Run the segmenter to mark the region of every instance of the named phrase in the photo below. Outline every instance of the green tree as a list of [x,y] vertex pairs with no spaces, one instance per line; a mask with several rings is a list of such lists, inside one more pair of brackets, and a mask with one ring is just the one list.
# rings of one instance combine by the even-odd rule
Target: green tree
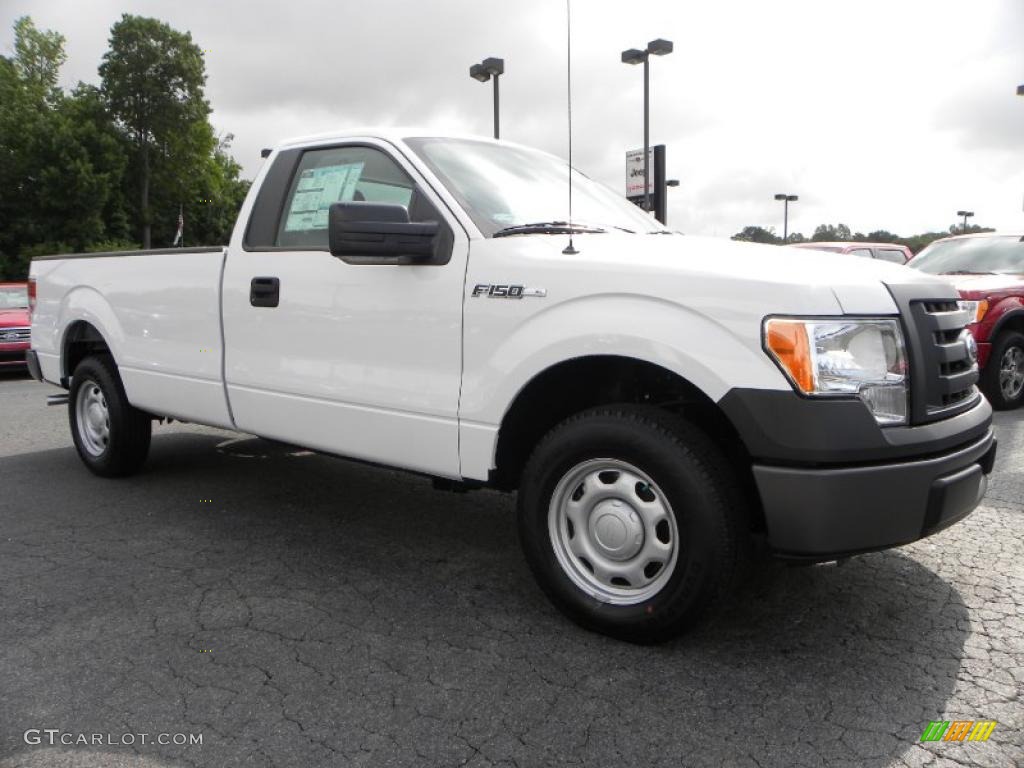
[[772,244],[781,244],[781,238],[775,234],[774,226],[767,229],[757,226],[748,226],[731,237],[732,240]]
[[55,100],[61,95],[57,85],[59,70],[67,58],[64,49],[65,38],[58,33],[46,30],[38,30],[28,15],[16,19],[14,26],[15,38],[13,66],[17,77],[24,86],[34,92],[37,97]]
[[819,225],[815,230],[810,241],[817,242],[851,241],[852,237],[851,231],[847,225],[841,223],[835,226],[826,224]]
[[0,218],[0,272],[7,278],[24,279],[30,256],[46,252],[80,250],[99,239],[111,236],[109,221],[117,219],[110,210],[112,193],[120,187],[124,161],[116,129],[93,92],[82,87],[69,97],[56,86],[60,65],[64,60],[63,37],[56,33],[38,30],[27,16],[15,22],[15,54],[12,59],[0,58]]
[[167,196],[183,196],[187,187],[184,179],[211,155],[216,142],[208,120],[210,108],[203,94],[206,78],[202,53],[189,34],[177,31],[159,20],[125,14],[111,29],[110,46],[99,69],[103,93],[111,112],[133,142],[135,153],[132,169],[138,180],[138,227],[144,249],[151,247],[153,218],[150,204],[151,184],[155,177],[159,179],[160,208],[166,210],[170,205]]
[[239,211],[251,183],[239,178],[241,168],[230,155],[230,144],[234,137],[230,133],[220,140],[202,175],[194,179],[193,194],[184,204],[186,236],[188,243],[226,244],[229,238]]

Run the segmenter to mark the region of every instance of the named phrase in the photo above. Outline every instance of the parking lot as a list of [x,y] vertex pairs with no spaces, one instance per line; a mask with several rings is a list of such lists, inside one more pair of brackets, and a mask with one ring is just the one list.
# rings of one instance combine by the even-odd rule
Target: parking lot
[[[122,481],[98,480],[83,468],[70,444],[65,409],[45,407],[47,388],[20,375],[4,374],[0,384],[0,766],[401,766],[581,765],[610,766],[1021,765],[1024,761],[1024,546],[1024,411],[997,414],[1000,453],[986,503],[962,524],[902,550],[858,557],[839,567],[763,567],[723,617],[666,646],[637,648],[579,630],[550,607],[530,577],[516,541],[512,497],[487,491],[461,495],[433,491],[427,479],[314,455],[223,432],[176,424],[156,428],[148,468],[136,477]],[[202,734],[202,745],[26,744],[29,729],[56,729],[69,734]],[[988,743],[919,743],[930,720],[997,720]]]

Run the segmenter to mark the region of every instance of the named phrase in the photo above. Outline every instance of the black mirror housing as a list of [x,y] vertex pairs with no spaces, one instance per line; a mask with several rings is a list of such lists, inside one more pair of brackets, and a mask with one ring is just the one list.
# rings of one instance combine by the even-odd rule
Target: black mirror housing
[[328,238],[330,253],[352,264],[408,264],[428,262],[434,258],[439,228],[438,222],[410,222],[407,207],[398,204],[367,202],[338,202],[330,206],[328,220]]

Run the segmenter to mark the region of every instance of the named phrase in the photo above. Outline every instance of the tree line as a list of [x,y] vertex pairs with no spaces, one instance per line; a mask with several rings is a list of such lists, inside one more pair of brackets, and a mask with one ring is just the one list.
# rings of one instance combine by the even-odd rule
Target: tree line
[[788,244],[808,242],[865,242],[898,244],[907,246],[915,254],[933,241],[955,234],[991,232],[995,229],[971,225],[966,228],[952,224],[948,231],[930,232],[904,237],[885,230],[878,230],[867,233],[852,232],[847,225],[840,223],[836,225],[822,224],[817,227],[811,237],[807,238],[800,232],[791,233],[784,239],[775,233],[774,227],[765,228],[757,226],[748,226],[732,236],[733,240],[773,244]]
[[211,107],[205,97],[206,74],[203,53],[188,32],[179,32],[160,20],[124,14],[111,28],[108,48],[98,68],[99,86],[80,82],[68,92],[58,86],[59,71],[65,60],[65,38],[57,32],[38,29],[27,15],[15,21],[13,56],[0,56],[0,279],[24,279],[31,257],[47,253],[97,251],[170,246],[175,237],[180,209],[185,220],[185,244],[214,244],[226,242],[249,185],[230,153],[231,134],[217,136],[210,122]]

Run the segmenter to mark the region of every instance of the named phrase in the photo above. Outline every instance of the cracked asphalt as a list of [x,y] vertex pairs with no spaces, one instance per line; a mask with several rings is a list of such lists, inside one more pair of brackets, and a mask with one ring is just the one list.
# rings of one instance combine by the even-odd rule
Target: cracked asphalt
[[[70,446],[65,409],[45,407],[46,386],[6,373],[0,384],[0,768],[170,768],[180,766],[675,766],[1011,766],[1024,764],[1024,563],[1024,411],[997,415],[1001,451],[985,505],[958,526],[904,549],[858,557],[840,567],[789,568],[766,564],[719,619],[668,645],[650,648],[627,645],[577,629],[549,606],[530,577],[516,542],[512,498],[488,491],[461,495],[433,491],[426,479],[300,452],[228,433],[174,424],[157,428],[145,472],[119,482],[92,477]],[[26,744],[28,729],[58,729],[67,734],[202,734],[201,746]],[[988,743],[922,743],[918,741],[928,720],[998,720]]]

